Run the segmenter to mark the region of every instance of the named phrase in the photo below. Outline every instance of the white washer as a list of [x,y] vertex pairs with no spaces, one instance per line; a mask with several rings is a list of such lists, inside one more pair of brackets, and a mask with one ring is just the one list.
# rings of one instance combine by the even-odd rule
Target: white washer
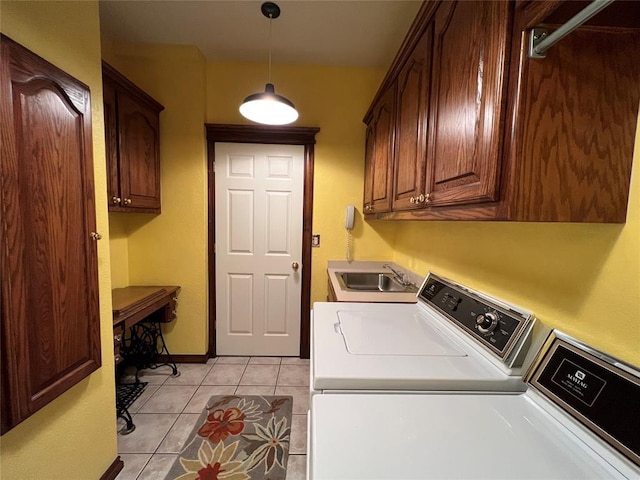
[[521,367],[530,363],[549,331],[537,322],[532,313],[438,276],[430,272],[419,289],[417,304],[344,303],[314,303],[311,360],[311,393],[358,393],[378,391],[491,391],[516,392],[525,390]]
[[342,394],[315,395],[312,399],[312,414],[309,435],[308,480],[411,479],[575,479],[640,478],[640,371],[587,347],[556,331],[527,375],[528,391],[520,394],[475,393],[371,394],[366,395]]

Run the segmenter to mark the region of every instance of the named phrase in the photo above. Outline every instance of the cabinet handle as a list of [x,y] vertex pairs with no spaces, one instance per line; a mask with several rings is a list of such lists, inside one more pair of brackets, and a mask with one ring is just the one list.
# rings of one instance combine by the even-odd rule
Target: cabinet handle
[[430,193],[427,193],[425,197],[424,198],[425,203],[428,204],[431,202]]
[[122,334],[116,334],[118,335],[114,335],[114,341],[120,343],[122,339]]
[[177,296],[173,296],[172,299],[172,301],[176,302],[178,301],[178,297]]
[[121,202],[121,198],[116,196],[113,196],[112,199],[111,198],[113,204],[120,204]]
[[420,203],[424,202],[426,197],[425,196],[424,194],[420,194],[416,199],[416,203]]
[[411,198],[410,196],[410,203],[414,204],[415,202],[416,204],[416,198],[412,196]]
[[125,198],[123,201],[124,205],[131,205],[132,201],[130,198]]
[[90,238],[95,241],[100,240],[102,238],[101,234],[100,234],[96,232],[91,232],[90,234]]
[[114,356],[114,360],[116,364],[119,363],[122,358],[119,354],[118,354]]
[[175,310],[171,310],[173,311],[171,312],[173,316],[176,316],[177,314],[177,310],[173,309]]

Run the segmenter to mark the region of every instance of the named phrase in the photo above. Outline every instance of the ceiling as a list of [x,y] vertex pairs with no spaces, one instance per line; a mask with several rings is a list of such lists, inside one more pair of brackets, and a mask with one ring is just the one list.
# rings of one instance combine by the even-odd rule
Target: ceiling
[[[401,44],[422,2],[418,0],[286,0],[277,2],[281,9],[281,14],[272,24],[273,64],[301,64],[387,68]],[[205,1],[181,0],[132,0],[126,1],[100,0],[100,13],[102,34],[111,41],[130,43],[176,44],[195,45],[211,61],[267,62],[269,50],[269,20],[262,15],[260,8],[262,1],[245,0]]]

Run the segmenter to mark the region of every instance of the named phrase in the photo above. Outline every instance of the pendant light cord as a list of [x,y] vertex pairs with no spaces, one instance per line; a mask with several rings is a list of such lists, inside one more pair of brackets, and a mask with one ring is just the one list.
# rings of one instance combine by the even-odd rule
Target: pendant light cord
[[272,52],[272,24],[273,16],[270,12],[269,17],[269,66],[268,75],[269,83],[271,83],[271,74]]

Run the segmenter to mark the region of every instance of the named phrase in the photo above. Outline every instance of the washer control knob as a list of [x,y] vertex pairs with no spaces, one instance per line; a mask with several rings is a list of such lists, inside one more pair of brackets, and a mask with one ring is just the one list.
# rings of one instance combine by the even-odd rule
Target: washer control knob
[[476,323],[479,331],[484,334],[490,333],[497,327],[499,318],[498,314],[495,312],[488,312],[483,315],[478,315],[476,319]]

